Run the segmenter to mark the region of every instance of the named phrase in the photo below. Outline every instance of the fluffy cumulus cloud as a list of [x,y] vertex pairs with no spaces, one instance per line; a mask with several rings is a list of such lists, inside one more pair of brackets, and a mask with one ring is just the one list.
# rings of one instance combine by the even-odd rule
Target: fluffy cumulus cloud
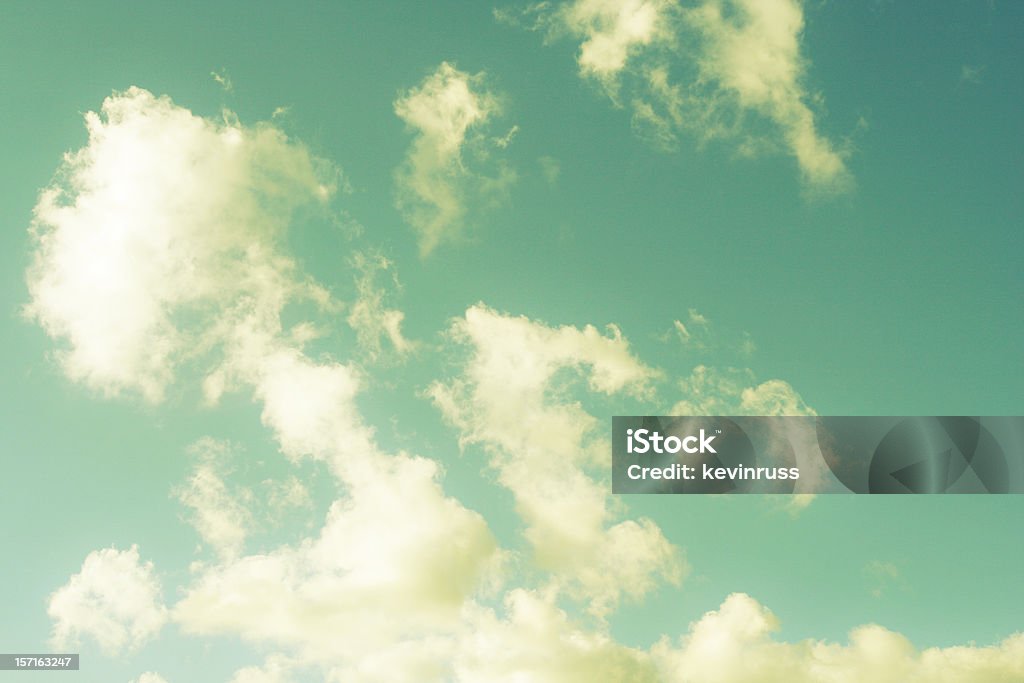
[[469,75],[445,61],[419,85],[404,93],[394,104],[395,113],[416,134],[406,159],[396,172],[397,206],[418,234],[421,254],[428,254],[441,244],[459,237],[463,231],[471,206],[488,206],[500,201],[516,175],[506,165],[497,164],[493,174],[488,175],[477,169],[493,149],[507,146],[515,129],[496,143],[482,132],[488,123],[499,111],[499,99],[486,87],[484,74]]
[[158,634],[168,617],[161,596],[161,588],[151,562],[141,562],[137,546],[124,551],[111,548],[94,551],[87,556],[80,570],[49,597],[48,613],[54,623],[52,645],[59,651],[77,648],[83,636],[93,639],[105,653],[112,656],[138,647]]
[[188,632],[203,634],[236,634],[253,641],[288,647],[310,660],[350,668],[350,680],[406,680],[372,675],[391,658],[416,660],[415,670],[438,668],[450,650],[451,634],[456,630],[462,605],[495,566],[496,546],[483,518],[442,494],[437,484],[437,464],[420,458],[396,457],[368,466],[349,496],[334,503],[318,536],[264,554],[248,556],[204,569],[174,611],[174,619]]
[[[734,139],[742,156],[781,146],[795,158],[805,181],[816,189],[835,189],[845,187],[850,179],[841,152],[820,132],[811,105],[817,98],[804,85],[809,60],[802,54],[800,41],[805,24],[800,0],[705,0],[691,7],[674,0],[575,0],[557,5],[536,3],[522,14],[533,18],[531,28],[544,30],[551,39],[569,35],[580,42],[576,60],[581,76],[597,81],[617,105],[630,107],[634,129],[644,138],[659,148],[676,149],[680,132],[692,133],[700,141],[716,138]],[[779,134],[764,135],[758,121],[768,121]],[[518,19],[506,11],[498,17]]]
[[777,641],[771,636],[780,627],[777,618],[766,608],[745,594],[735,594],[728,597],[718,610],[710,612],[692,626],[687,634],[676,645],[665,639],[651,649],[662,675],[661,680],[671,683],[837,683],[868,681],[880,683],[1008,683],[1024,677],[1024,634],[1017,634],[992,647],[969,646],[918,650],[903,636],[876,625],[863,626],[853,630],[846,645],[812,640],[790,643]]
[[32,232],[35,249],[27,276],[31,299],[25,312],[62,344],[57,356],[69,376],[109,395],[132,390],[155,402],[162,398],[178,366],[218,343],[222,328],[213,312],[252,317],[258,304],[278,309],[291,299],[326,299],[326,292],[295,276],[294,263],[277,250],[286,226],[298,208],[322,203],[332,194],[333,173],[272,125],[243,126],[230,119],[218,122],[195,115],[167,99],[135,87],[105,99],[100,113],[87,113],[88,145],[66,157],[54,184],[43,191],[35,208]]
[[323,462],[334,475],[342,494],[332,505],[319,533],[259,554],[226,557],[216,564],[200,566],[172,613],[177,624],[188,633],[233,635],[270,647],[278,647],[334,672],[339,681],[415,681],[436,679],[450,651],[463,604],[497,577],[502,556],[484,519],[444,493],[437,462],[405,453],[387,454],[377,445],[374,429],[363,420],[355,401],[364,383],[364,374],[353,366],[329,359],[312,360],[284,336],[267,334],[266,327],[241,324],[230,334],[223,371],[225,384],[249,387],[262,406],[261,419],[290,459],[309,458]]
[[457,379],[432,385],[430,394],[447,419],[459,430],[462,444],[479,444],[487,451],[500,483],[511,491],[536,563],[562,581],[570,594],[586,600],[594,614],[607,615],[622,597],[641,598],[662,579],[679,582],[685,567],[676,550],[650,519],[616,521],[605,480],[610,446],[600,435],[598,420],[569,398],[550,400],[549,396],[565,396],[565,371],[580,376],[592,392],[609,395],[619,393],[647,396],[657,373],[636,359],[618,329],[611,327],[607,337],[594,328],[549,327],[522,317],[507,316],[478,304],[452,325],[451,336],[467,347],[468,361]]
[[516,681],[529,681],[533,683],[589,683],[593,681],[608,683],[653,683],[659,679],[648,653],[618,644],[605,630],[584,628],[572,621],[565,612],[553,604],[550,596],[517,588],[506,595],[503,618],[484,608],[473,616],[473,628],[462,641],[454,662],[454,679],[460,683],[512,683]]

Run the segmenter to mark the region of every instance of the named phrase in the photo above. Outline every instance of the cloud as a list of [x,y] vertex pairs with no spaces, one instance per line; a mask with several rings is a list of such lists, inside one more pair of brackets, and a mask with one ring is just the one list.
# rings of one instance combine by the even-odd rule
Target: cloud
[[786,146],[795,157],[806,180],[817,186],[833,185],[846,180],[847,172],[842,158],[829,141],[818,133],[814,115],[807,103],[810,97],[801,84],[806,62],[800,52],[800,37],[804,27],[803,11],[799,0],[706,0],[700,6],[686,13],[688,23],[699,31],[704,46],[699,62],[699,78],[702,83],[715,83],[721,91],[730,95],[741,108],[757,111],[772,120],[782,131]]
[[675,30],[673,25],[678,7],[674,0],[579,0],[561,6],[550,20],[581,40],[577,60],[581,75],[598,79],[611,94],[617,90],[619,74],[627,67],[627,63],[647,48],[668,46],[674,42]]
[[222,89],[226,93],[231,93],[234,89],[233,83],[228,73],[226,68],[223,68],[219,71],[211,72],[210,75],[213,79]]
[[230,444],[206,437],[191,445],[189,451],[198,461],[186,483],[175,490],[175,495],[182,504],[191,510],[190,522],[204,541],[222,556],[235,556],[241,551],[252,524],[251,505],[253,501],[253,491],[239,486],[230,487],[224,480],[223,463],[230,450]]
[[767,416],[798,415],[812,416],[817,414],[802,398],[790,384],[778,378],[760,383],[756,383],[753,371],[746,369],[728,368],[724,370],[699,364],[692,371],[689,377],[679,380],[678,385],[683,398],[670,409],[669,415],[763,415]]
[[276,519],[289,510],[299,508],[309,508],[312,504],[311,494],[307,488],[296,476],[292,475],[281,481],[276,481],[271,479],[263,480],[263,484],[268,511]]
[[[668,410],[668,414],[683,416],[775,416],[812,417],[818,414],[787,381],[774,379],[758,383],[752,370],[733,368],[722,369],[698,364],[690,375],[678,381],[678,388],[683,397]],[[823,490],[831,476],[824,458],[820,454],[814,422],[810,420],[769,421],[769,444],[776,444],[775,452],[786,452],[792,448],[801,475],[793,494],[786,496],[782,507],[793,516],[800,514],[816,499],[812,492]]]
[[985,66],[976,66],[964,64],[965,65],[961,65],[959,81],[960,84],[977,84],[982,82],[982,78],[985,70]]
[[394,104],[394,111],[416,135],[405,160],[395,173],[397,208],[418,233],[421,255],[427,255],[441,244],[455,239],[463,233],[471,200],[485,204],[499,202],[515,179],[515,173],[500,163],[495,176],[485,176],[467,164],[466,151],[486,156],[487,147],[506,148],[518,127],[513,127],[507,136],[488,143],[482,132],[476,135],[500,109],[498,97],[486,88],[484,74],[468,75],[447,62],[443,63],[418,86],[404,93]]
[[880,560],[873,560],[865,565],[863,572],[870,584],[870,592],[873,597],[881,598],[887,589],[894,587],[905,588],[906,584],[899,568],[894,563]]
[[783,507],[791,516],[796,517],[809,507],[817,497],[817,494],[809,493],[790,494],[785,496],[786,500]]
[[107,395],[136,392],[152,402],[160,402],[178,367],[217,346],[224,332],[224,319],[262,316],[268,324],[279,325],[278,313],[288,302],[304,299],[327,303],[327,292],[295,274],[295,263],[278,251],[287,226],[296,210],[321,205],[332,195],[335,172],[271,124],[246,127],[232,121],[215,122],[195,115],[167,99],[134,87],[105,99],[100,113],[85,114],[89,140],[84,148],[66,155],[54,184],[42,191],[34,212],[32,261],[26,276],[31,299],[24,311],[62,345],[56,356],[69,377]]
[[966,646],[917,650],[904,636],[876,625],[862,626],[852,631],[847,646],[813,639],[790,644],[772,639],[779,626],[778,618],[748,595],[738,593],[728,597],[719,609],[708,613],[693,625],[676,646],[665,638],[651,650],[666,683],[811,683],[857,681],[870,681],[877,683],[1010,683],[1024,676],[1024,634],[1017,634],[992,647]]
[[[358,667],[363,660],[422,646],[426,658],[431,638],[443,643],[457,626],[463,603],[478,589],[498,558],[495,543],[482,517],[440,492],[437,464],[421,458],[396,456],[370,463],[350,474],[350,494],[334,503],[318,536],[259,555],[252,555],[203,569],[173,611],[175,621],[187,632],[199,634],[238,634],[247,640],[292,648],[307,660]],[[429,661],[444,661],[444,650],[428,656]]]
[[[237,670],[231,683],[284,683],[305,668],[319,668],[329,681],[650,681],[728,683],[735,681],[1018,681],[1022,675],[1024,640],[1018,634],[995,646],[916,650],[900,635],[873,625],[854,630],[848,644],[775,641],[775,616],[748,596],[733,595],[676,641],[665,638],[648,651],[616,643],[606,618],[622,601],[642,598],[663,582],[679,583],[687,569],[680,553],[649,518],[628,518],[624,504],[607,494],[608,444],[599,421],[577,397],[653,399],[660,374],[637,358],[618,328],[556,327],[475,305],[451,326],[449,338],[464,358],[453,378],[432,385],[429,394],[466,446],[481,446],[499,483],[511,491],[533,562],[514,564],[498,546],[484,518],[444,492],[442,467],[425,457],[383,451],[356,403],[370,377],[353,363],[307,355],[302,345],[315,332],[307,322],[288,328],[281,321],[286,305],[305,300],[330,308],[330,295],[301,275],[281,245],[293,213],[327,201],[331,173],[274,127],[212,122],[136,88],[108,99],[101,115],[90,115],[90,143],[67,158],[56,185],[43,193],[37,209],[28,312],[63,346],[61,361],[71,377],[107,394],[134,392],[159,401],[181,367],[203,358],[204,392],[211,403],[227,390],[246,389],[261,406],[261,419],[288,459],[312,458],[332,472],[339,492],[317,533],[258,553],[245,554],[247,494],[229,484],[220,441],[200,441],[199,460],[181,494],[202,537],[225,551],[209,563],[195,563],[169,614],[187,634],[240,637],[272,652],[261,666]],[[88,636],[113,656],[154,639],[168,618],[154,569],[133,548],[96,550],[48,603],[58,650]],[[693,409],[814,414],[792,388],[780,380],[757,383],[750,372],[700,368],[679,386]],[[302,505],[309,493],[293,478],[265,489],[279,496],[270,507]],[[398,346],[387,325],[372,331],[375,343]],[[445,140],[444,126],[422,122],[437,145]],[[370,291],[368,309],[391,311]],[[136,683],[163,681],[147,672]],[[501,606],[489,604],[508,585]]]
[[[808,62],[799,42],[805,25],[800,0],[707,0],[686,9],[675,0],[577,0],[561,4],[537,3],[522,14],[534,18],[530,28],[544,31],[550,39],[568,35],[580,41],[577,63],[582,77],[597,81],[617,106],[629,106],[635,131],[655,147],[668,151],[677,149],[679,133],[690,132],[701,142],[716,138],[735,140],[740,154],[748,157],[781,145],[795,158],[804,180],[817,191],[847,188],[851,179],[840,151],[820,132],[811,104],[819,98],[806,90],[804,83]],[[762,135],[754,118],[772,122],[778,134]],[[506,11],[498,16],[515,24],[514,17]]]
[[383,339],[398,356],[408,355],[416,348],[416,344],[405,337],[401,328],[404,318],[404,313],[395,309],[388,308],[384,305],[385,291],[376,284],[377,276],[390,272],[393,286],[398,287],[398,281],[391,262],[381,255],[368,255],[360,253],[353,256],[353,268],[358,274],[356,282],[357,290],[357,298],[350,308],[347,322],[356,332],[359,345],[370,360],[378,360],[384,351]]
[[477,304],[452,325],[451,336],[467,348],[468,358],[460,376],[447,383],[435,383],[428,392],[446,419],[459,430],[461,445],[480,444],[489,454],[500,483],[513,493],[517,512],[526,525],[525,534],[539,568],[552,572],[571,595],[587,602],[589,610],[601,616],[610,612],[623,596],[638,600],[663,579],[678,583],[686,568],[678,553],[650,519],[615,521],[607,485],[587,472],[595,469],[600,477],[606,476],[610,446],[600,434],[599,421],[565,396],[568,386],[564,377],[579,376],[594,393],[648,396],[657,373],[634,358],[619,330],[611,326],[606,337],[595,328],[549,327],[522,317],[507,316]]
[[657,673],[646,653],[619,644],[604,631],[587,630],[572,622],[566,613],[555,606],[550,596],[522,589],[510,591],[505,600],[506,618],[501,618],[489,610],[480,609],[471,619],[473,626],[462,641],[454,662],[455,680],[461,683],[510,683],[514,681],[529,681],[533,683],[641,683],[658,681]]
[[235,672],[228,683],[292,683],[293,679],[291,673],[295,663],[288,658],[279,655],[275,655],[268,658],[263,667],[245,667]]
[[137,679],[132,683],[167,683],[166,679],[154,672],[145,672]]
[[[66,346],[60,359],[70,376],[110,395],[131,391],[158,402],[180,368],[197,366],[206,400],[212,405],[227,391],[247,389],[262,406],[261,418],[287,458],[312,458],[326,464],[342,491],[319,534],[257,554],[242,555],[251,520],[252,490],[228,484],[224,444],[208,438],[195,446],[198,463],[178,493],[200,535],[219,551],[215,562],[199,562],[171,613],[186,632],[233,634],[360,669],[359,677],[385,661],[438,663],[435,641],[447,640],[465,600],[497,574],[501,556],[484,519],[444,494],[437,463],[407,454],[381,451],[354,402],[366,379],[359,369],[326,356],[313,360],[302,348],[318,331],[307,321],[288,328],[281,321],[289,304],[311,303],[322,311],[338,308],[324,289],[300,275],[284,247],[285,232],[299,210],[323,211],[334,172],[269,123],[252,127],[209,121],[136,87],[105,100],[101,115],[88,114],[89,144],[67,157],[54,187],[44,191],[36,210],[34,261],[27,274],[32,298],[26,312]],[[153,637],[167,618],[151,564],[140,564],[135,546],[129,551],[105,550],[90,554],[80,572],[50,598],[55,643],[70,643],[84,633],[113,654]],[[309,497],[301,485],[281,489],[276,505],[290,505]],[[358,304],[379,305],[368,288]]]
[[54,649],[61,650],[77,647],[83,635],[92,638],[107,655],[114,656],[125,650],[133,650],[157,635],[166,621],[167,615],[160,596],[161,589],[152,562],[141,563],[137,546],[124,551],[111,548],[94,551],[87,556],[80,571],[49,597],[48,613],[55,623],[51,640]]
[[707,317],[700,313],[695,308],[689,308],[686,323],[677,319],[673,321],[673,327],[667,334],[662,336],[663,341],[668,341],[674,332],[675,337],[685,346],[700,350],[706,350],[712,344],[711,324]]
[[545,155],[538,158],[538,163],[540,167],[542,176],[549,187],[555,187],[558,183],[559,178],[561,174],[561,164],[559,160],[550,156]]

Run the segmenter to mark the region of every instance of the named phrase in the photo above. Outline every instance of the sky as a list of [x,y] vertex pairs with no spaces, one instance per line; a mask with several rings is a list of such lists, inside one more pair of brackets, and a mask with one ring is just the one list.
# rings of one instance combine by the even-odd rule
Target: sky
[[851,3],[787,0],[574,0],[536,3],[4,3],[0,8],[0,162],[3,523],[0,527],[0,651],[82,653],[80,673],[40,673],[38,679],[138,683],[475,682],[1018,681],[1024,678],[1024,499],[1019,496],[612,496],[609,474],[611,415],[1021,415],[1024,371],[1024,134],[1024,4],[1009,2]]

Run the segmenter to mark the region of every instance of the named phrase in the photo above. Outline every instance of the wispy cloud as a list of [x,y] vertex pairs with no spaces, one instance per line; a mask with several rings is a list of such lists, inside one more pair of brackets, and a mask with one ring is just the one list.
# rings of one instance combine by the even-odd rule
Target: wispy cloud
[[[691,133],[701,142],[717,138],[733,140],[740,155],[754,155],[781,145],[794,157],[806,183],[818,191],[848,188],[850,177],[841,151],[820,132],[812,105],[821,97],[807,90],[805,83],[809,58],[800,50],[804,23],[800,0],[706,0],[688,8],[674,0],[576,0],[560,4],[538,3],[518,14],[507,10],[498,13],[499,18],[545,32],[550,41],[567,35],[579,41],[577,64],[582,77],[596,81],[618,106],[629,106],[636,133],[658,148],[676,150],[680,133]],[[763,136],[752,117],[773,123],[778,135]]]
[[388,343],[388,348],[400,357],[405,356],[414,351],[417,345],[405,337],[402,331],[402,325],[405,316],[403,312],[385,305],[386,292],[385,285],[378,284],[378,277],[390,274],[390,287],[398,289],[399,283],[391,261],[379,254],[355,253],[352,258],[353,269],[356,274],[357,297],[350,307],[347,323],[355,330],[360,347],[370,360],[378,360],[385,351],[384,341]]
[[241,550],[252,525],[251,507],[254,496],[249,488],[238,486],[231,486],[225,482],[225,462],[231,448],[230,444],[207,437],[195,442],[190,449],[192,455],[197,461],[185,484],[176,488],[175,493],[178,500],[190,511],[189,520],[203,540],[222,556],[229,557],[237,555]]
[[904,588],[905,584],[901,571],[897,565],[888,561],[874,560],[865,565],[863,572],[869,583],[869,590],[873,597],[880,598],[893,587]]
[[498,164],[493,175],[488,176],[474,166],[472,154],[488,154],[487,146],[500,149],[507,147],[518,128],[514,127],[502,138],[489,139],[483,132],[487,123],[500,111],[499,98],[486,87],[486,76],[482,73],[471,75],[444,62],[419,85],[404,93],[394,104],[394,111],[416,135],[402,166],[395,173],[398,209],[418,233],[421,255],[427,255],[440,245],[462,235],[471,206],[486,205],[500,199],[515,180],[515,173],[504,164]]

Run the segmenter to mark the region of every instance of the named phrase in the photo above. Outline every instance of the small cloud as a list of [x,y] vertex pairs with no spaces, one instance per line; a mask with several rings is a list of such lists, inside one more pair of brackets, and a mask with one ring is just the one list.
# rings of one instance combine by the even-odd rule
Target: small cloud
[[659,337],[662,341],[667,342],[676,338],[682,345],[691,349],[702,351],[708,349],[711,345],[711,329],[710,321],[694,309],[690,308],[685,323],[678,319],[674,320],[672,327],[664,334]]
[[495,146],[501,149],[505,149],[510,145],[512,140],[519,130],[519,125],[513,125],[504,136],[493,138],[492,141]]
[[874,560],[865,565],[863,572],[869,583],[869,591],[874,598],[881,598],[885,592],[893,587],[906,588],[900,569],[894,563],[878,560]]
[[165,679],[156,672],[145,672],[137,679],[132,683],[167,683],[166,679]]
[[757,351],[757,347],[751,336],[748,332],[742,332],[742,339],[739,346],[740,353],[746,356],[751,356]]
[[688,317],[691,324],[701,326],[705,328],[709,326],[709,321],[706,316],[705,316],[693,308],[688,309]]
[[405,356],[415,350],[416,343],[406,338],[401,330],[405,315],[402,311],[385,307],[386,290],[377,283],[378,275],[391,273],[391,288],[398,289],[400,285],[390,260],[379,254],[369,255],[357,252],[351,259],[356,276],[357,299],[351,307],[347,322],[356,333],[359,346],[371,361],[379,359],[385,349],[382,341],[386,341],[399,357]]
[[216,71],[209,73],[216,83],[217,82],[225,93],[229,93],[233,92],[233,84],[229,76],[226,67],[219,70],[221,71]]
[[960,75],[960,79],[959,80],[961,84],[978,84],[982,82],[982,78],[985,70],[985,66],[974,66],[965,64],[961,66]]
[[786,496],[787,500],[782,508],[793,517],[799,516],[803,511],[807,509],[816,498],[817,494],[807,493],[800,493],[796,494],[790,494]]
[[561,165],[558,159],[546,155],[538,158],[538,163],[540,167],[542,176],[547,184],[551,187],[556,187],[561,173]]
[[681,342],[685,344],[691,340],[692,336],[686,326],[680,320],[674,320],[674,328]]

